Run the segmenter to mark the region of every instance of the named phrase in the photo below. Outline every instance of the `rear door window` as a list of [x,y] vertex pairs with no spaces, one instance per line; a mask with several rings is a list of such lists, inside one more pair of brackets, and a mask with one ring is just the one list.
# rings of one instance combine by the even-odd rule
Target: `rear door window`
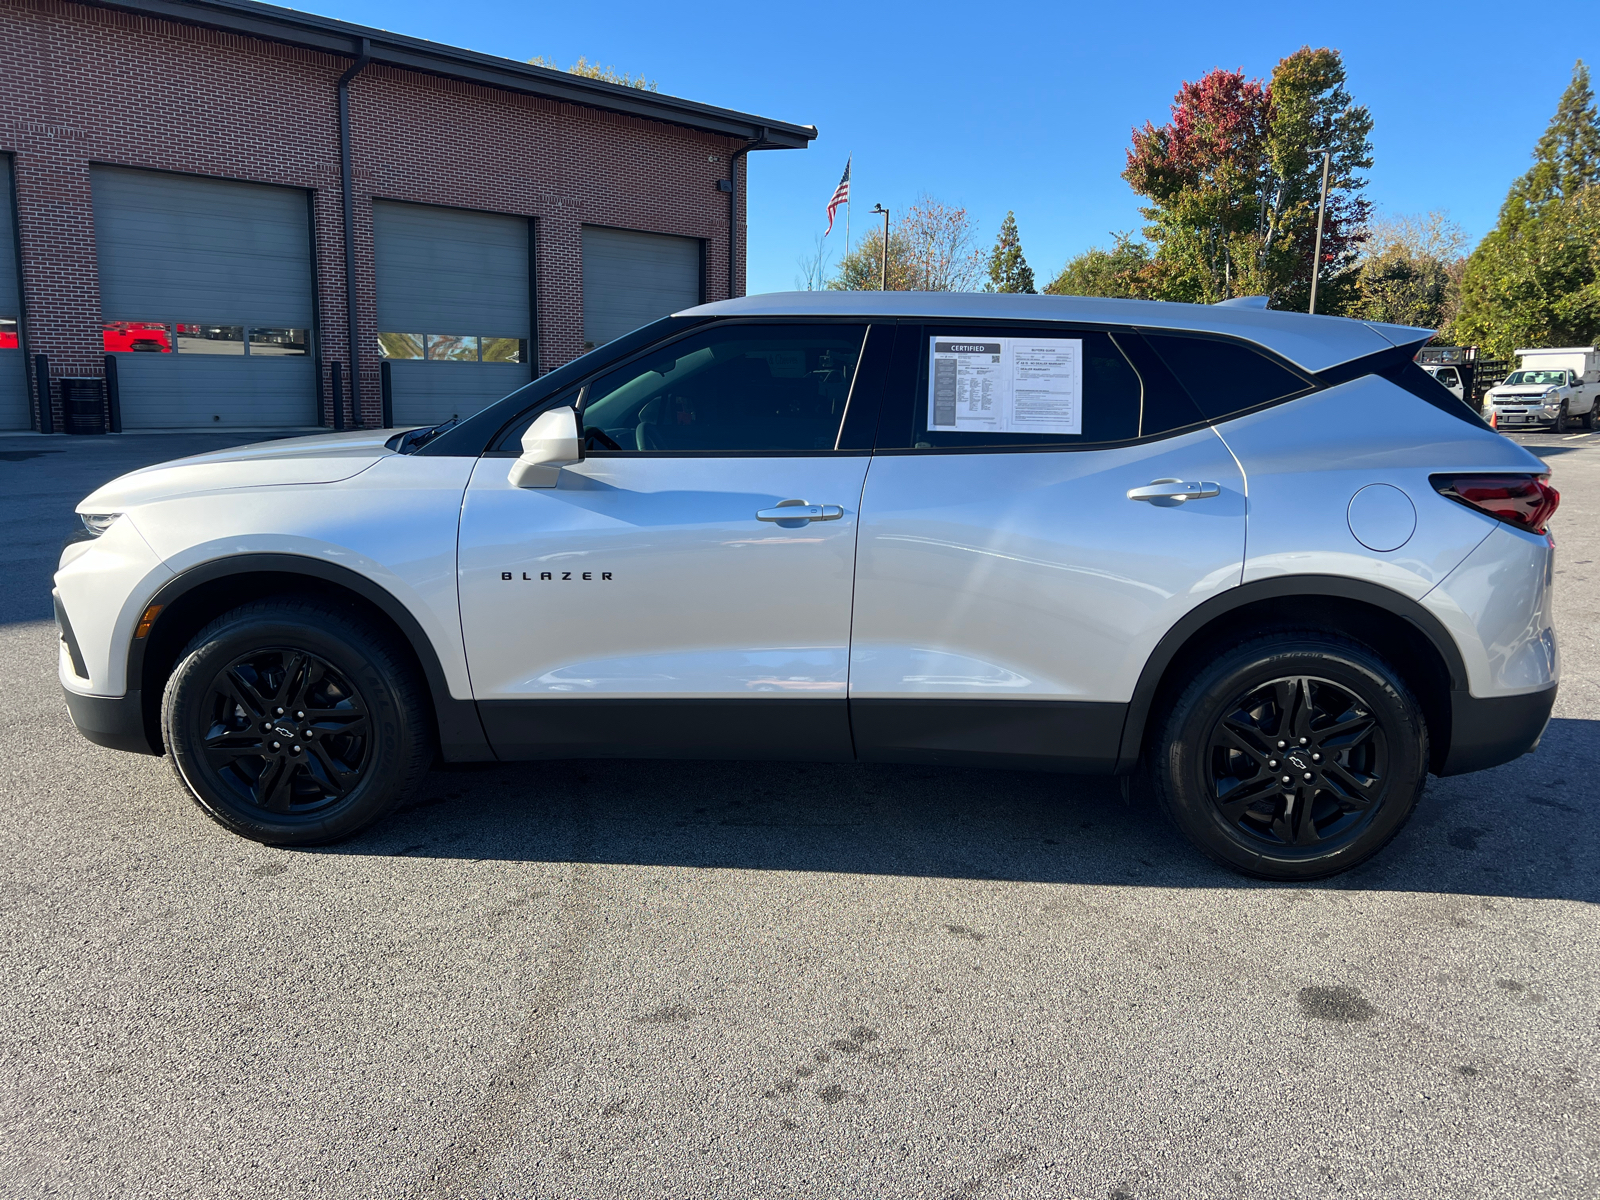
[[1137,334],[1058,326],[930,326],[902,326],[895,356],[901,370],[900,401],[909,406],[906,441],[901,442],[887,422],[879,446],[931,450],[1002,448],[1057,449],[1127,442],[1201,419],[1162,363],[1146,350]]

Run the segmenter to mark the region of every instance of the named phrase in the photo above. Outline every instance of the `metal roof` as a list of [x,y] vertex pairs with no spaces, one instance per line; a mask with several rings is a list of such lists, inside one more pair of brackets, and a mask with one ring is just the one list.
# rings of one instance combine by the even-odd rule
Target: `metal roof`
[[546,98],[675,124],[707,132],[765,143],[759,149],[805,148],[818,135],[814,126],[793,124],[582,76],[249,0],[91,0],[100,6],[355,57],[366,39],[374,62],[460,79]]
[[1061,321],[1132,326],[1154,330],[1185,330],[1236,336],[1268,348],[1309,372],[1318,372],[1348,361],[1395,347],[1416,345],[1432,336],[1429,330],[1325,316],[1237,307],[1083,297],[982,293],[829,290],[763,294],[699,305],[675,315],[714,316],[847,316],[949,320]]

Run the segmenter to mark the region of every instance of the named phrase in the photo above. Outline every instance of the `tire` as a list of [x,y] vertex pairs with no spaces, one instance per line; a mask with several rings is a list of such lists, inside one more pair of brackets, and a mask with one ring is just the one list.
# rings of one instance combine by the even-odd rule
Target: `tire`
[[1552,432],[1559,434],[1567,432],[1568,428],[1568,407],[1567,402],[1563,401],[1557,414],[1552,423]]
[[1584,430],[1594,430],[1596,427],[1596,409],[1600,404],[1600,397],[1597,397],[1591,404],[1590,408],[1581,419]]
[[204,627],[185,648],[163,691],[162,730],[177,776],[204,812],[236,834],[268,845],[311,846],[346,839],[382,818],[414,790],[433,758],[427,702],[418,674],[400,650],[336,605],[314,599],[276,598],[236,608]]
[[1348,870],[1377,853],[1398,833],[1412,813],[1426,780],[1429,735],[1420,705],[1400,675],[1372,650],[1338,635],[1313,629],[1266,634],[1224,653],[1199,670],[1167,710],[1152,757],[1152,779],[1160,802],[1183,833],[1207,856],[1248,876],[1279,881],[1310,881]]

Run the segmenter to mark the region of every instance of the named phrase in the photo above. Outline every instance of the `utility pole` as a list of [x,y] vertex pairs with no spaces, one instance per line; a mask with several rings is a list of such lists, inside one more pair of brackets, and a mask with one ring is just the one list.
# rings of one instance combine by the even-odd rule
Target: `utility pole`
[[880,282],[880,291],[886,290],[887,263],[887,257],[889,237],[889,225],[890,211],[879,203],[872,211],[873,214],[883,214],[883,235]]
[[1327,197],[1331,151],[1325,148],[1322,152],[1323,157],[1319,206],[1312,267],[1310,297],[1308,312],[1315,315],[1321,259],[1321,247]]

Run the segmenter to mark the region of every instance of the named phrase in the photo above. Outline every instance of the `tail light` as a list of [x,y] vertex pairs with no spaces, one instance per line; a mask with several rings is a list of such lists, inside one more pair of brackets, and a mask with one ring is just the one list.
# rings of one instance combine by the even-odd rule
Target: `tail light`
[[1547,522],[1557,509],[1560,501],[1559,492],[1548,484],[1548,475],[1487,475],[1433,475],[1430,480],[1439,493],[1507,523],[1537,533],[1544,533]]

